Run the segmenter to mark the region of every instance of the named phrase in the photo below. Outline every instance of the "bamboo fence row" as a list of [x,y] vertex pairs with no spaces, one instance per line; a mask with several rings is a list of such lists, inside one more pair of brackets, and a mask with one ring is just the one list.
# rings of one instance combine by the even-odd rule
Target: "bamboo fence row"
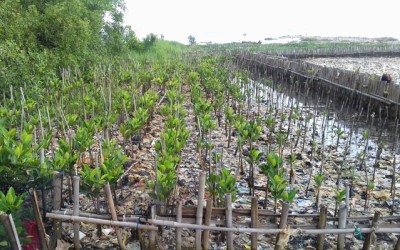
[[263,74],[271,76],[276,76],[274,80],[283,81],[287,81],[291,77],[296,80],[299,80],[301,84],[308,83],[309,87],[313,87],[326,92],[333,90],[340,91],[341,94],[336,96],[343,98],[346,97],[362,98],[367,102],[374,101],[376,109],[378,110],[383,107],[389,107],[391,118],[397,119],[400,103],[400,86],[393,83],[381,82],[381,76],[370,74],[322,66],[309,63],[302,60],[295,60],[258,53],[235,52],[231,54],[242,67],[246,67],[250,69],[256,69]]
[[[280,213],[274,213],[268,210],[258,208],[258,198],[252,197],[250,209],[233,209],[230,193],[225,196],[225,208],[214,208],[212,198],[204,200],[205,178],[204,172],[200,177],[200,184],[198,198],[200,206],[196,207],[183,207],[181,201],[175,206],[166,207],[153,205],[150,209],[150,214],[146,217],[142,215],[117,215],[111,196],[107,190],[109,186],[104,187],[109,209],[109,214],[97,214],[84,212],[79,210],[79,177],[74,177],[74,205],[72,210],[54,210],[45,216],[53,220],[56,227],[60,221],[71,221],[74,226],[74,249],[80,249],[79,234],[79,222],[110,226],[115,227],[117,239],[127,227],[141,232],[149,230],[149,244],[146,249],[156,249],[159,227],[176,228],[176,249],[182,249],[182,229],[195,230],[195,249],[209,249],[210,239],[210,231],[225,233],[227,249],[234,249],[234,243],[235,234],[249,233],[251,238],[251,249],[258,249],[258,234],[265,234],[275,239],[275,249],[283,249],[287,244],[290,236],[307,235],[317,235],[316,249],[324,249],[325,234],[337,234],[337,249],[345,249],[345,234],[354,234],[356,228],[358,233],[366,234],[363,249],[369,249],[374,243],[375,233],[389,233],[400,234],[400,228],[396,221],[400,221],[400,216],[381,216],[378,212],[371,216],[348,217],[348,203],[344,202],[340,204],[339,217],[329,217],[327,208],[322,206],[317,214],[290,214],[290,203],[283,203]],[[237,223],[237,217],[250,217],[250,223]],[[298,225],[293,218],[302,218],[309,219],[306,224]],[[118,239],[119,249],[125,249],[124,242]],[[400,249],[400,242],[399,240],[392,249]],[[61,196],[61,192],[57,193],[53,192],[54,197]],[[58,185],[57,180],[53,183]],[[56,186],[54,190],[59,190]]]

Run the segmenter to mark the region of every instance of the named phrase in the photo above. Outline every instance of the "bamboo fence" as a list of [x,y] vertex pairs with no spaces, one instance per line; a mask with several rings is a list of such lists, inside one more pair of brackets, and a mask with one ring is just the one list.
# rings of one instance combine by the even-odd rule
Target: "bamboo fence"
[[236,52],[231,54],[236,60],[239,65],[267,76],[272,76],[274,81],[281,82],[289,82],[289,78],[295,81],[299,81],[299,83],[315,90],[327,92],[339,92],[335,96],[342,99],[347,98],[351,98],[353,103],[357,103],[358,107],[365,105],[370,102],[373,102],[373,107],[374,111],[384,110],[388,108],[389,119],[395,120],[399,117],[400,95],[400,86],[393,83],[388,84],[380,80],[381,76],[370,74],[321,66],[309,63],[302,60],[294,60],[284,57],[271,56],[261,53]]
[[[363,249],[369,249],[374,243],[375,233],[389,233],[400,234],[400,226],[396,223],[400,220],[400,216],[382,216],[378,213],[368,216],[348,217],[348,203],[342,202],[340,206],[338,217],[328,217],[326,207],[322,206],[318,213],[312,214],[300,214],[290,213],[290,204],[284,202],[280,213],[258,208],[258,201],[256,197],[251,200],[251,209],[232,209],[231,197],[228,193],[225,197],[225,207],[212,207],[212,199],[206,200],[207,206],[203,206],[205,202],[199,203],[198,207],[182,207],[182,201],[175,206],[168,206],[152,205],[149,210],[150,214],[146,216],[140,215],[118,215],[114,207],[109,205],[110,210],[109,214],[97,214],[80,211],[76,201],[72,210],[56,210],[46,214],[47,218],[59,221],[69,221],[76,225],[80,222],[112,226],[124,230],[128,228],[140,231],[150,231],[149,244],[148,250],[157,246],[157,232],[161,227],[176,228],[176,249],[182,249],[182,229],[195,230],[196,240],[195,249],[208,249],[210,241],[209,232],[225,232],[227,249],[233,249],[235,234],[251,233],[251,249],[257,249],[258,245],[257,234],[265,234],[275,238],[275,249],[283,249],[288,243],[290,236],[307,235],[317,235],[316,249],[324,249],[324,235],[329,234],[337,234],[337,249],[344,249],[346,240],[345,234],[367,234],[364,241]],[[199,200],[204,199],[204,186],[200,181],[201,191],[199,190]],[[298,224],[294,218],[301,218],[306,219],[304,224]],[[76,190],[73,199],[79,201],[79,194]],[[124,242],[118,241],[121,250],[125,248]],[[79,248],[79,239],[75,238],[75,248]],[[394,249],[399,249],[400,243],[396,242]],[[78,185],[79,178],[74,178],[75,185]],[[243,217],[250,218],[244,221],[250,221],[243,224]],[[274,217],[280,223],[272,223]],[[111,198],[107,195],[107,199]]]

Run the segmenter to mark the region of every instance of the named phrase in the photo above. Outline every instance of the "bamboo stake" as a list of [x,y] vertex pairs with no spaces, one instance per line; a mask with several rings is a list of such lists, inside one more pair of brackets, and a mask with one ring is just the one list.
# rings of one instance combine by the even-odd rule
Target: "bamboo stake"
[[37,226],[39,234],[42,250],[48,250],[49,248],[49,243],[46,237],[46,234],[44,226],[38,203],[37,194],[35,190],[31,189],[30,192],[33,198],[32,199],[32,204],[34,212],[36,223],[37,221]]
[[398,236],[398,239],[396,244],[394,248],[394,250],[400,250],[400,236]]
[[19,241],[18,235],[16,231],[13,219],[11,214],[7,215],[8,214],[1,214],[0,212],[0,222],[2,222],[9,239],[9,241],[13,250],[20,250],[22,249]]
[[[251,202],[251,228],[257,228],[258,226],[258,201],[257,197],[252,197]],[[258,248],[258,240],[257,242],[258,234],[256,233],[252,233],[251,236],[251,250],[257,250]]]
[[[283,202],[279,225],[279,229],[286,229],[287,227],[288,211],[289,213],[290,204],[287,202]],[[282,235],[283,234],[279,233],[276,238],[275,250],[279,250],[284,249],[285,245],[280,245],[280,243],[279,243],[282,236]]]
[[[74,198],[73,209],[73,215],[75,216],[79,216],[79,183],[80,179],[79,176],[74,176],[73,179]],[[80,224],[79,222],[75,222],[73,223],[74,241],[74,248],[76,249],[80,249],[80,239],[79,230]]]
[[[327,207],[324,205],[322,205],[320,211],[320,215],[318,224],[318,228],[320,229],[324,229],[326,226],[327,211]],[[324,241],[325,237],[325,235],[321,234],[319,236],[318,234],[317,246],[317,250],[323,250]]]
[[[54,174],[53,181],[52,186],[53,184],[53,209],[56,210],[60,210],[61,206],[62,195],[61,191],[62,185],[62,173],[55,171]],[[59,221],[55,220],[53,222],[53,236],[50,237],[50,249],[55,249],[57,244],[57,240],[62,238],[61,237],[61,224]]]
[[[182,229],[180,228],[176,228],[176,248],[177,250],[181,250],[182,240],[182,234],[181,236]],[[179,201],[176,207],[177,212],[176,216],[176,220],[179,224],[182,220],[182,201]]]
[[[156,233],[155,231],[151,231],[150,234],[149,241],[150,239],[150,249],[155,249],[156,247]],[[156,206],[153,205],[151,208],[150,213],[150,217],[152,220],[155,219],[156,210],[155,212]]]
[[[200,174],[199,181],[199,186],[198,203],[196,217],[196,224],[201,225],[203,220],[203,206],[204,202],[205,184],[205,179],[206,175],[205,172],[201,172]],[[196,230],[196,241],[195,239],[196,245],[196,249],[201,249],[201,230]]]
[[[347,213],[347,209],[345,205],[346,204],[341,203],[339,210],[339,219],[338,228],[341,229],[347,228],[346,227]],[[343,250],[345,245],[345,234],[339,234],[337,238],[337,249],[339,250]]]
[[[116,221],[118,220],[114,204],[109,183],[107,182],[104,186],[104,191],[105,191],[108,203],[108,204],[112,218],[112,220]],[[115,229],[117,236],[118,242],[121,249],[125,249],[124,242],[123,244],[121,233],[117,225],[115,228]]]
[[[373,242],[373,238],[376,237],[374,231],[372,231],[372,232],[368,234],[364,242],[363,246],[363,250],[369,250]],[[374,217],[372,221],[372,226],[371,224],[372,229],[375,229],[378,223],[380,216],[379,210],[378,212],[377,210],[374,215]]]
[[[226,218],[225,216],[226,222],[226,226],[227,228],[231,228],[233,227],[232,216],[232,206],[231,195],[230,193],[225,195],[226,211]],[[227,249],[229,250],[233,250],[233,232],[228,232],[227,234],[226,241]]]
[[[211,198],[210,197],[207,201],[206,212],[205,216],[204,225],[209,226],[211,221],[213,204],[213,199]],[[209,230],[204,230],[203,233],[203,240],[202,238],[203,244],[203,249],[209,249]]]

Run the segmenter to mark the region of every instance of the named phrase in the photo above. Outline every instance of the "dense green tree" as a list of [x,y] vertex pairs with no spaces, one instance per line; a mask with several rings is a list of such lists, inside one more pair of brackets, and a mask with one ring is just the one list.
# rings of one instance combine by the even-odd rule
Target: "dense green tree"
[[29,84],[40,84],[59,74],[61,68],[86,68],[90,65],[95,65],[101,63],[109,63],[117,57],[127,55],[130,50],[142,51],[148,49],[155,41],[156,36],[150,35],[143,41],[139,41],[131,28],[123,26],[123,14],[125,9],[123,0],[2,0],[0,4],[0,75],[1,89],[12,85],[16,87]]

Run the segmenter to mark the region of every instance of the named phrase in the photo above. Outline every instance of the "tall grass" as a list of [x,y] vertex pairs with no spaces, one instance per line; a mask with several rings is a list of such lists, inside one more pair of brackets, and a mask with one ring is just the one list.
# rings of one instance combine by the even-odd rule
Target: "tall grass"
[[161,40],[157,40],[154,45],[148,50],[144,52],[132,52],[129,57],[133,60],[142,62],[146,61],[151,63],[154,62],[159,62],[161,63],[182,57],[182,55],[190,49],[187,46],[177,42],[171,41]]

